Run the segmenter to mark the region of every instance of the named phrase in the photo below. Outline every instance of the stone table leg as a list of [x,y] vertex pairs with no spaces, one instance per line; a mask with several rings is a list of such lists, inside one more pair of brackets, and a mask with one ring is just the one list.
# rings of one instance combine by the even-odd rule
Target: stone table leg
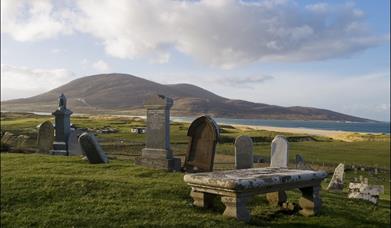
[[208,208],[213,206],[213,199],[215,196],[215,195],[208,193],[204,192],[200,192],[192,189],[190,195],[193,199],[194,200],[193,205],[197,206],[198,207]]
[[319,193],[320,189],[320,185],[316,186],[308,187],[304,188],[300,188],[301,193],[302,191],[302,196],[299,200],[299,204],[302,209],[298,212],[301,214],[305,216],[310,216],[319,214],[319,213],[321,206],[321,201]]
[[286,191],[280,191],[276,192],[266,193],[266,198],[270,205],[276,206],[278,205],[280,206],[287,201],[287,196],[285,192]]
[[250,200],[251,196],[247,195],[237,195],[232,197],[230,196],[225,196],[221,197],[221,201],[225,204],[226,208],[223,214],[224,216],[236,218],[236,219],[247,222],[250,220],[250,214],[246,206],[247,202]]

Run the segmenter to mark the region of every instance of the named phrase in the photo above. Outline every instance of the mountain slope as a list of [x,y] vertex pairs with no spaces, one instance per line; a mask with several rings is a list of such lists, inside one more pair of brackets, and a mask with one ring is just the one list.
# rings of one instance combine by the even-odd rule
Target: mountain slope
[[275,119],[321,120],[348,121],[352,121],[363,122],[368,120],[335,112],[329,110],[305,107],[285,107],[245,101],[228,99],[196,86],[188,84],[176,84],[164,85],[137,77],[125,74],[104,74],[84,77],[70,82],[64,85],[42,94],[28,98],[12,100],[2,102],[2,109],[9,111],[24,111],[47,112],[53,111],[57,105],[57,98],[62,92],[67,96],[69,108],[75,112],[84,113],[125,113],[129,112],[133,113],[144,114],[143,103],[147,96],[154,94],[162,94],[170,97],[174,99],[174,106],[172,110],[173,115],[196,115],[207,114],[219,117],[240,118]]

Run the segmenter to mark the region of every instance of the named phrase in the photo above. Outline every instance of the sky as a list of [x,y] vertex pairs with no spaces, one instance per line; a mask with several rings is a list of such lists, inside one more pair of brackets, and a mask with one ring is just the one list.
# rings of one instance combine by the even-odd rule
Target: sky
[[365,0],[348,1],[336,0],[323,1],[295,0],[215,0],[211,1],[169,0],[98,0],[64,0],[60,1],[42,0],[1,0],[1,100],[28,97],[42,93],[80,77],[104,73],[126,73],[164,84],[183,83],[194,84],[224,97],[283,106],[303,106],[327,109],[370,119],[389,121],[390,117],[390,0],[369,1]]

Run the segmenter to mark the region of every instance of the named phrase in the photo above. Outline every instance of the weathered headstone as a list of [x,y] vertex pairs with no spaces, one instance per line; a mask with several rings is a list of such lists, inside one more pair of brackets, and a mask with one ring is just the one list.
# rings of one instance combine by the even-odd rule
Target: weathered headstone
[[305,162],[303,156],[299,154],[296,154],[296,160],[295,158],[296,165],[296,169],[305,169]]
[[16,148],[18,149],[22,149],[25,145],[26,142],[30,137],[26,135],[19,135],[18,137],[17,135],[16,142]]
[[372,202],[372,203],[376,204],[378,201],[380,194],[380,193],[384,193],[384,186],[374,185],[368,185],[368,183],[365,183],[361,182],[359,183],[349,183],[349,191],[348,198],[361,199]]
[[88,160],[91,164],[106,163],[108,163],[108,159],[105,153],[100,146],[96,138],[93,134],[87,133],[83,133],[79,138],[79,142],[84,153],[85,153]]
[[68,146],[68,154],[71,155],[83,155],[84,151],[82,149],[80,144],[78,140],[78,138],[82,133],[80,130],[72,128],[69,135],[67,144]]
[[253,166],[253,143],[251,138],[247,136],[238,136],[235,141],[235,168],[238,169],[243,169],[252,168]]
[[6,131],[8,132],[5,132],[1,139],[1,142],[2,144],[13,145],[16,143],[16,137],[13,133]]
[[161,95],[152,95],[145,101],[144,106],[147,110],[146,131],[146,147],[142,151],[142,155],[140,159],[136,161],[137,163],[148,167],[162,169],[170,171],[180,171],[181,162],[179,158],[174,158],[170,145],[170,109],[173,105],[173,101],[171,98]]
[[335,190],[339,191],[343,190],[344,170],[344,164],[342,163],[340,163],[335,169],[333,176],[327,188],[327,190]]
[[186,155],[185,158],[184,170],[187,172],[204,172],[213,171],[214,158],[215,154],[216,145],[218,141],[219,137],[219,128],[215,121],[211,117],[207,116],[201,116],[192,122],[186,135],[190,137]]
[[283,168],[287,168],[288,166],[288,142],[284,136],[278,135],[273,139],[271,146],[271,163],[270,167]]
[[48,154],[51,149],[53,145],[54,139],[54,129],[53,125],[50,121],[46,121],[38,125],[37,145],[39,154],[40,153],[43,153]]
[[70,131],[70,117],[73,112],[66,107],[66,97],[62,93],[59,98],[59,104],[58,109],[51,114],[55,116],[55,140],[53,144],[53,148],[54,149],[49,152],[53,155],[68,155],[68,146],[67,144]]
[[[306,163],[303,156],[299,154],[296,154],[295,162],[296,164],[296,169],[307,170],[314,170],[307,164]],[[324,164],[323,162],[322,169],[324,168]]]
[[[271,160],[270,167],[277,168],[287,168],[288,166],[288,149],[289,149],[287,140],[284,136],[280,135],[276,135],[271,144]],[[266,196],[267,199],[270,205],[278,205],[282,206],[287,200],[287,196],[285,192],[286,191],[279,191],[277,192],[267,193]]]

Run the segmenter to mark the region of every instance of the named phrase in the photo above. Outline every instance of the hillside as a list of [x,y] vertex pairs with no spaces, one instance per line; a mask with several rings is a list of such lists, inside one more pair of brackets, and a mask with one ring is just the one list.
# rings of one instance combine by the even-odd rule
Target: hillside
[[228,99],[196,86],[188,84],[178,84],[164,85],[127,74],[102,74],[80,78],[45,93],[28,98],[11,100],[2,102],[2,110],[9,111],[20,111],[51,112],[56,108],[58,95],[63,93],[67,96],[70,109],[77,113],[91,113],[144,114],[143,103],[147,96],[154,94],[162,94],[170,97],[174,99],[174,105],[172,109],[172,115],[192,116],[203,114],[207,114],[218,117],[235,118],[268,119],[322,120],[343,121],[350,121],[363,122],[369,120],[323,109],[296,106],[292,107],[285,107],[245,101]]

